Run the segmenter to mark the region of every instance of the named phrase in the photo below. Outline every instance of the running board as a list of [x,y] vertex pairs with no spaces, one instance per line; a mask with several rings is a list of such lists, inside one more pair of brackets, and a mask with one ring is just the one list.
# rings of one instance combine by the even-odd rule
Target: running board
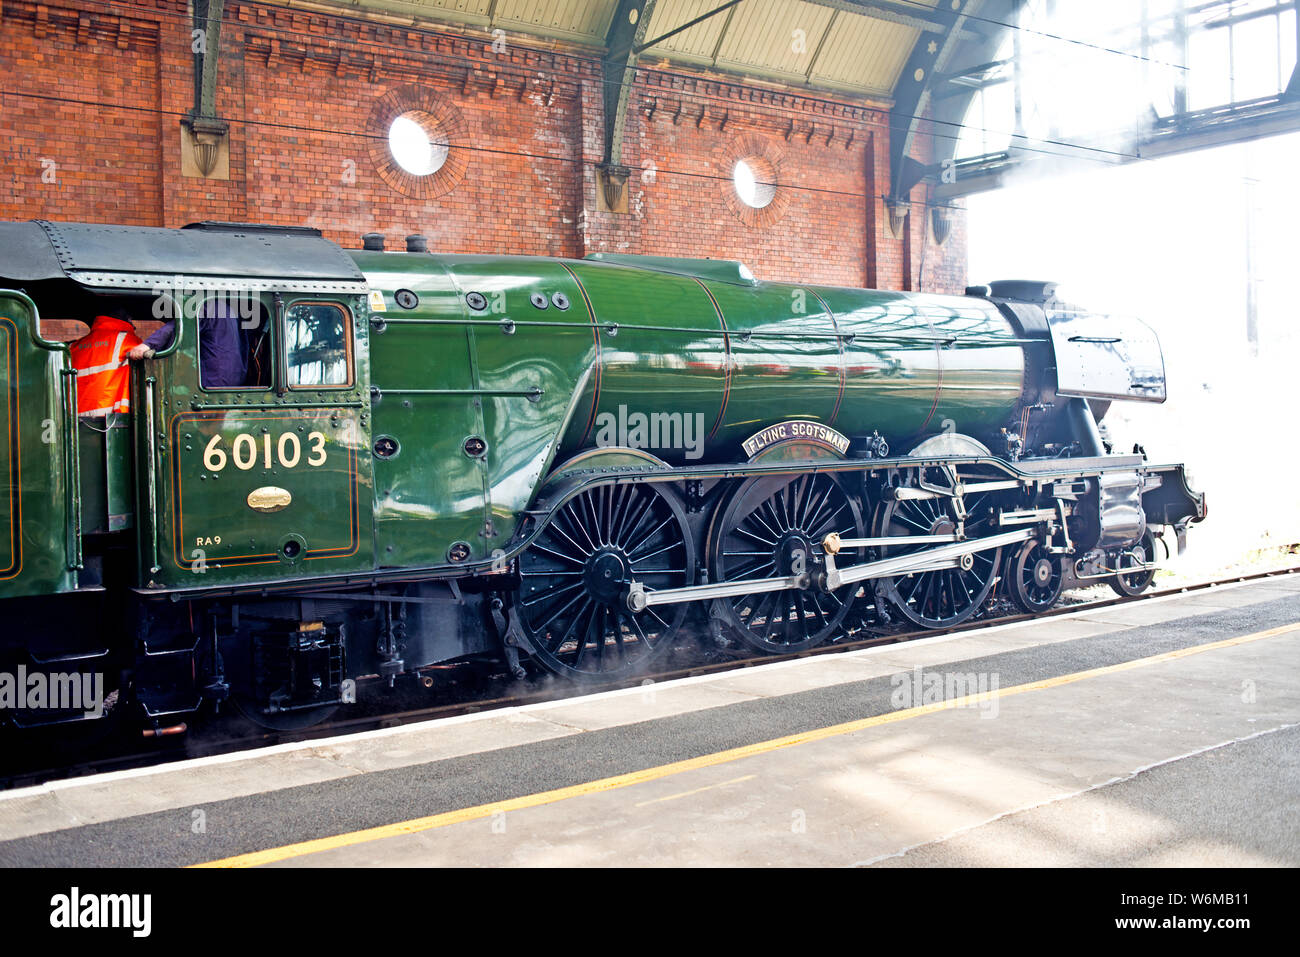
[[651,606],[721,598],[740,597],[784,590],[805,589],[815,586],[826,592],[832,592],[845,585],[876,578],[890,577],[946,567],[957,567],[965,556],[1022,542],[1034,537],[1036,531],[1027,528],[973,540],[948,544],[907,555],[884,559],[844,569],[836,568],[834,555],[845,547],[854,548],[861,540],[840,538],[832,533],[823,540],[826,569],[815,577],[807,574],[764,579],[756,579],[647,591],[643,583],[630,582],[625,605],[636,614]]

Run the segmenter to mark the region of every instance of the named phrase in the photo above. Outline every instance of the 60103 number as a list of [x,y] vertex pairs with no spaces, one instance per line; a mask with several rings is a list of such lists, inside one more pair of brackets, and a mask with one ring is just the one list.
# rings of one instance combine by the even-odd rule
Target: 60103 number
[[203,459],[205,468],[214,472],[222,471],[231,462],[240,470],[249,470],[257,466],[260,460],[264,468],[270,469],[277,463],[284,468],[293,468],[303,462],[310,467],[324,466],[327,458],[325,448],[326,437],[322,432],[312,431],[306,437],[306,457],[298,435],[292,432],[282,433],[276,441],[268,432],[258,437],[242,432],[232,439],[229,455],[223,445],[223,435],[213,435],[204,450]]

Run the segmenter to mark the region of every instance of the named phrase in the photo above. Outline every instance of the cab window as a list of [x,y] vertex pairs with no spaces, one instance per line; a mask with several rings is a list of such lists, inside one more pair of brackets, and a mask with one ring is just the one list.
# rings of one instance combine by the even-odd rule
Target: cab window
[[333,303],[299,302],[289,307],[285,315],[285,336],[287,383],[290,388],[313,389],[350,386],[352,382],[350,321],[347,311]]
[[208,298],[198,310],[200,386],[205,390],[270,389],[272,376],[270,323],[268,310],[256,297],[225,295]]

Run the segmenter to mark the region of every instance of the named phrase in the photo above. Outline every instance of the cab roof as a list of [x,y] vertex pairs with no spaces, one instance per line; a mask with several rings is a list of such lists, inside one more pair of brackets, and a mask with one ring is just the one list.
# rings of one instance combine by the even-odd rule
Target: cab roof
[[0,278],[23,282],[66,278],[90,287],[141,288],[184,282],[252,280],[267,287],[306,288],[313,291],[364,292],[366,279],[355,263],[342,249],[313,229],[216,222],[195,223],[179,229],[98,224],[34,221],[0,223]]

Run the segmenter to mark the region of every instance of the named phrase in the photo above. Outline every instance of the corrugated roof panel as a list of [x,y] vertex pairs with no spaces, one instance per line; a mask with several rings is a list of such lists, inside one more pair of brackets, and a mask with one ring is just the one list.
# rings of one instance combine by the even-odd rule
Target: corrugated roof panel
[[[486,19],[491,0],[417,0],[405,5],[417,11],[421,8],[429,8],[428,15],[450,19],[461,19],[457,15],[467,15],[471,17]],[[363,0],[357,6],[364,10],[369,5]],[[373,5],[381,9],[380,5]]]
[[[724,11],[654,46],[647,51],[648,55],[672,56],[677,53],[695,60],[711,58],[728,18],[728,11]],[[719,6],[718,0],[662,0],[656,5],[645,39],[650,40],[669,32]],[[756,0],[745,0],[736,10]]]
[[791,0],[748,0],[738,7],[719,54],[719,61],[739,66],[751,65],[765,71],[801,77],[808,72],[814,54],[834,11],[827,7]]
[[[602,42],[615,6],[610,0],[498,0],[494,22],[505,30],[516,24],[525,32],[532,27]],[[450,0],[437,0],[444,3]]]
[[887,94],[891,93],[920,33],[918,29],[854,14],[841,13],[837,18],[818,58],[812,78],[813,83],[823,80]]

